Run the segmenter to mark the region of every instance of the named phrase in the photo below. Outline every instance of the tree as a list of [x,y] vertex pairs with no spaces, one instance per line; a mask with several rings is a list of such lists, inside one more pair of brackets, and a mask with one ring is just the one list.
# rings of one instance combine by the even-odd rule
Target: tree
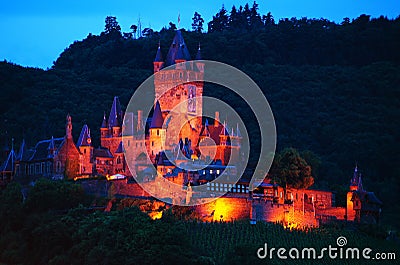
[[138,28],[137,25],[131,25],[130,28],[132,31],[132,32],[134,39],[136,39],[136,35],[137,29]]
[[174,22],[169,22],[169,30],[173,31],[176,30],[177,30],[176,24],[172,23]]
[[150,37],[152,36],[154,32],[153,29],[149,28],[145,28],[144,30],[143,28],[142,35],[142,36],[146,37]]
[[229,17],[227,14],[227,11],[223,5],[220,11],[214,16],[213,15],[213,20],[208,23],[208,31],[211,32],[219,32],[224,30],[227,29]]
[[314,183],[314,179],[311,174],[311,167],[307,163],[304,158],[302,158],[297,150],[293,148],[285,148],[280,153],[275,156],[274,162],[271,170],[272,180],[284,188],[285,197],[286,199],[286,194],[287,188],[306,189],[310,187]]
[[115,16],[107,16],[105,20],[105,31],[103,31],[107,34],[109,34],[113,32],[121,32],[121,27],[119,25]]
[[262,20],[259,13],[258,12],[258,5],[255,0],[252,7],[250,10],[250,14],[249,25],[251,29],[259,29],[263,25]]
[[269,13],[268,11],[267,15],[263,15],[262,20],[264,25],[267,26],[274,25],[275,23],[274,19],[270,11]]
[[193,22],[192,25],[192,29],[194,32],[201,33],[203,29],[204,20],[198,12],[195,12],[194,15],[193,19],[192,17]]

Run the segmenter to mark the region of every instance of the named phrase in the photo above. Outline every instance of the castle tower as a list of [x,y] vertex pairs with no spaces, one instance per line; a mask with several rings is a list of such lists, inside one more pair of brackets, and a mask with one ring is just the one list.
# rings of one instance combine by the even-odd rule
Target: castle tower
[[104,115],[102,126],[100,130],[101,134],[101,146],[108,148],[110,152],[114,155],[114,154],[117,149],[122,137],[121,136],[122,129],[121,125],[122,123],[123,113],[121,109],[119,98],[116,96],[113,101],[109,116],[107,121]]
[[[173,66],[173,69],[156,72],[154,80],[156,101],[158,100],[165,117],[169,114],[169,118],[172,124],[176,124],[178,128],[173,133],[183,139],[187,138],[191,140],[193,150],[198,142],[198,136],[202,127],[202,106],[203,82],[186,82],[190,79],[194,78],[198,80],[203,79],[204,71],[199,71],[199,67],[204,70],[200,63],[198,68],[193,62],[189,62],[191,58],[180,30],[177,30],[174,38],[170,47],[164,64],[155,63],[155,70],[159,70],[159,66]],[[158,62],[161,57],[156,56]],[[165,148],[172,148],[170,145]]]
[[115,151],[114,160],[114,173],[119,174],[123,174],[125,173],[126,165],[124,157],[124,153],[123,142],[121,141],[118,146],[117,150]]
[[77,143],[77,147],[78,147],[81,154],[82,154],[81,167],[81,173],[84,174],[92,174],[93,172],[93,148],[91,144],[91,139],[90,130],[86,123],[82,129]]
[[155,158],[157,154],[164,150],[164,146],[166,134],[166,130],[163,127],[164,120],[162,114],[159,102],[157,100],[154,107],[154,109],[153,116],[151,122],[149,130],[149,141],[148,152],[151,159],[153,163],[155,162]]
[[72,120],[70,114],[67,114],[66,121],[66,138],[68,139],[72,139]]
[[103,120],[101,125],[100,132],[100,136],[101,138],[105,138],[108,137],[108,125],[105,112],[104,113]]
[[216,159],[222,160],[221,161],[223,165],[227,165],[231,156],[231,152],[232,148],[231,147],[231,141],[227,126],[225,120],[219,135],[219,139],[220,141],[218,147],[217,145],[217,150]]
[[162,68],[164,64],[162,55],[160,46],[160,42],[159,44],[156,55],[155,59],[153,63],[154,69],[154,73],[159,72]]
[[123,116],[120,104],[120,103],[118,96],[114,97],[113,103],[111,108],[109,117],[108,122],[109,129],[112,136],[112,137],[116,137],[120,136],[121,130],[122,118]]
[[347,220],[352,221],[355,219],[355,215],[354,206],[355,206],[352,199],[353,197],[353,193],[359,191],[363,191],[361,176],[360,172],[358,170],[358,166],[356,165],[354,170],[353,177],[352,177],[350,182],[349,191],[347,192],[346,203],[346,216]]

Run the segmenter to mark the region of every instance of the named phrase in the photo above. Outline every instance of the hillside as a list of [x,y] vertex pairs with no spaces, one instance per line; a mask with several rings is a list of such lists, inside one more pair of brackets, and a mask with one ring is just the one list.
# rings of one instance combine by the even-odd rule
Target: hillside
[[[400,158],[399,153],[400,85],[400,18],[391,21],[383,17],[372,19],[365,14],[352,21],[346,20],[340,25],[323,19],[288,19],[277,22],[257,13],[252,19],[261,23],[234,22],[229,15],[225,24],[214,17],[207,33],[182,31],[191,55],[195,53],[200,42],[204,59],[220,61],[230,64],[242,70],[255,80],[264,92],[272,108],[276,120],[278,135],[278,149],[291,146],[301,150],[309,150],[322,162],[313,172],[317,180],[317,188],[333,188],[339,192],[345,189],[356,161],[363,171],[366,188],[375,191],[384,202],[396,201],[399,188]],[[65,115],[71,113],[73,120],[75,140],[85,122],[91,129],[95,147],[99,144],[99,129],[104,111],[108,112],[114,96],[119,96],[122,104],[127,104],[136,87],[152,73],[152,64],[159,41],[164,55],[167,51],[175,29],[165,29],[139,39],[126,38],[120,31],[103,32],[99,35],[90,34],[83,40],[71,44],[59,57],[50,70],[25,68],[5,62],[0,63],[0,133],[0,144],[7,142],[13,137],[17,146],[24,137],[30,146],[42,138],[64,135]],[[219,98],[234,106],[243,116],[247,113],[245,105],[235,95],[229,94],[224,88],[214,89],[206,83],[205,95]],[[248,129],[253,136],[252,148],[257,149],[257,124],[249,118]],[[257,155],[254,151],[251,158],[255,159]]]

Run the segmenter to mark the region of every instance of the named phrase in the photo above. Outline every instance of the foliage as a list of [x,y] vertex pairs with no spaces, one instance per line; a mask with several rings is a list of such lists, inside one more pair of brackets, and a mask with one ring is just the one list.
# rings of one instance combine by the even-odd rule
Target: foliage
[[286,190],[286,188],[305,189],[309,188],[314,182],[314,179],[311,174],[311,167],[307,163],[300,155],[296,149],[292,148],[286,148],[276,155],[274,159],[273,166],[271,170],[272,179]]
[[193,32],[202,33],[203,29],[204,20],[198,12],[195,12],[193,17],[192,19],[193,23],[192,24],[192,28]]
[[38,212],[46,211],[51,210],[67,210],[80,204],[85,202],[86,198],[83,190],[81,186],[67,181],[54,181],[43,179],[39,179],[29,191],[29,195],[25,203],[26,207],[29,211]]
[[118,22],[117,23],[117,18],[114,16],[107,16],[105,20],[105,33],[108,34],[115,32],[119,32],[120,34],[121,28]]

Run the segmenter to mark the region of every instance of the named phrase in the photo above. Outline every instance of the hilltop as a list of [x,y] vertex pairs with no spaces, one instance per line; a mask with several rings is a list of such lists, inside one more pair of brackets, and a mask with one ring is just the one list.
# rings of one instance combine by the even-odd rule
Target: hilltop
[[[228,63],[242,70],[255,80],[264,92],[275,115],[278,134],[278,149],[291,146],[301,150],[310,150],[310,159],[314,160],[313,174],[320,188],[332,188],[339,192],[348,187],[336,186],[348,182],[353,165],[357,162],[364,171],[365,186],[374,188],[381,199],[389,204],[397,199],[399,188],[398,175],[400,171],[398,146],[400,86],[400,18],[392,20],[382,17],[372,19],[364,14],[352,21],[345,19],[340,25],[324,19],[286,19],[275,22],[271,14],[262,16],[257,12],[234,15],[221,9],[210,23],[208,34],[194,31],[182,31],[188,47],[194,49],[201,43],[203,58]],[[126,105],[137,86],[152,74],[152,64],[159,42],[164,55],[175,30],[173,24],[159,32],[152,31],[144,37],[134,39],[117,29],[103,32],[99,35],[89,34],[84,40],[73,42],[56,60],[53,67],[47,71],[22,67],[5,62],[0,63],[0,113],[1,145],[15,137],[17,146],[24,136],[30,146],[40,139],[64,135],[65,116],[69,112],[73,118],[75,140],[83,124],[87,123],[92,131],[95,147],[99,144],[99,128],[102,120],[103,112],[108,110],[114,96],[119,95],[122,105]],[[211,85],[205,84],[205,95],[219,98],[231,104],[240,113],[248,113],[246,106],[234,95],[222,88],[214,89]],[[251,134],[257,139],[257,124],[254,119],[248,128]],[[257,150],[257,140],[251,145]]]

